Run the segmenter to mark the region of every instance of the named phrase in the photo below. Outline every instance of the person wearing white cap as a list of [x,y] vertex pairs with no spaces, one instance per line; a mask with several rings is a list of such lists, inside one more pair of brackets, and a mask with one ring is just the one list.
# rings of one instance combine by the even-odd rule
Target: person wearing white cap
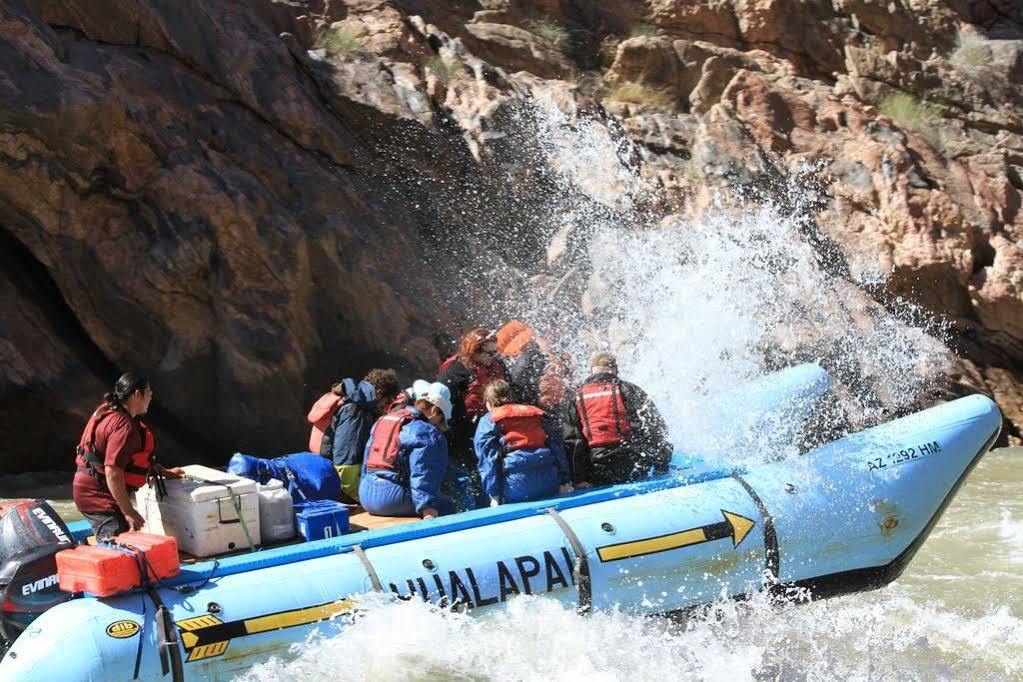
[[375,423],[366,447],[359,491],[360,502],[368,513],[379,516],[419,516],[426,519],[454,512],[454,502],[439,491],[448,465],[448,445],[441,429],[452,416],[452,408],[449,389],[442,383],[434,383],[424,386],[417,382],[412,387],[426,390],[412,405],[394,410],[386,414]]

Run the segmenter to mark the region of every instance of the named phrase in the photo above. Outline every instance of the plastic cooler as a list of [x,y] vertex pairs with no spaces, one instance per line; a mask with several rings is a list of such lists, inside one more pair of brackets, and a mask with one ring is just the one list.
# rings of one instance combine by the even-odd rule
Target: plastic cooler
[[148,484],[135,493],[136,507],[146,521],[145,530],[175,537],[182,551],[196,557],[205,557],[248,547],[250,542],[255,546],[261,542],[259,505],[257,485],[254,481],[199,465],[184,466],[186,479],[169,479],[165,481],[167,494],[162,500],[158,500],[156,490]]
[[349,511],[347,506],[339,502],[327,500],[300,502],[294,505],[298,530],[301,535],[308,541],[317,540],[345,534],[349,531]]
[[177,575],[180,569],[180,563],[177,544],[172,537],[133,532],[118,535],[113,541],[126,549],[122,549],[106,544],[94,546],[84,545],[60,552],[55,556],[60,589],[67,592],[85,592],[102,597],[110,596],[127,591],[142,584],[142,577],[137,559],[132,549],[144,554],[149,580],[156,580]]

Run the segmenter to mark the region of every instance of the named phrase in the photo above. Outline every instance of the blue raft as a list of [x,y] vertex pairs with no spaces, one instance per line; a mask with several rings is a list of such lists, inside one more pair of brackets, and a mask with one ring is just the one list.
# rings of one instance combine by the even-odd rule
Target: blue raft
[[500,607],[519,594],[543,594],[583,611],[616,607],[635,613],[666,613],[761,588],[766,582],[804,587],[817,597],[881,587],[900,575],[980,456],[991,446],[1002,424],[998,407],[984,396],[970,396],[905,417],[777,463],[752,465],[741,471],[689,470],[646,482],[594,490],[557,499],[475,511],[454,516],[191,565],[156,590],[174,625],[160,629],[152,597],[141,591],[106,599],[84,598],[64,603],[41,615],[15,643],[0,665],[0,678],[23,681],[164,679],[225,680],[305,639],[314,630],[330,633],[345,626],[333,616],[356,610],[367,593],[375,592],[483,611]]

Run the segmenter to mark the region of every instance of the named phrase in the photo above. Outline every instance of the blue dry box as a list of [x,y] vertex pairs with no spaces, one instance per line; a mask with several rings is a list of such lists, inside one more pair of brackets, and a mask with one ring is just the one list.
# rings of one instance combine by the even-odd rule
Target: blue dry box
[[347,506],[339,502],[328,500],[318,500],[298,503],[294,504],[298,530],[307,542],[346,534],[349,530],[349,511]]

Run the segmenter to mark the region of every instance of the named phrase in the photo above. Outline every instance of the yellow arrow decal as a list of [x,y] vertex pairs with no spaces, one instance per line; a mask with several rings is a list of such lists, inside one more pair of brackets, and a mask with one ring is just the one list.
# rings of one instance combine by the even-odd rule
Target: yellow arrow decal
[[597,552],[601,562],[608,562],[682,548],[726,538],[733,538],[733,547],[738,547],[755,525],[755,521],[735,513],[721,510],[724,521],[655,537],[600,547]]

